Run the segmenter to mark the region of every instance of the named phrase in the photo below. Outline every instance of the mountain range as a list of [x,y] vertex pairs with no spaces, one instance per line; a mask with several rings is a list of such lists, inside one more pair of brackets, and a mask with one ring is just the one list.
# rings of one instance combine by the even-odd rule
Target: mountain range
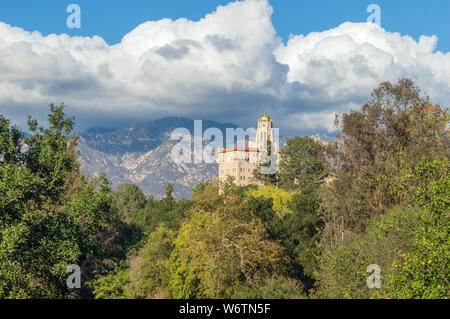
[[[217,177],[218,163],[184,163],[178,164],[173,161],[171,155],[173,146],[179,141],[170,139],[172,131],[177,128],[187,128],[193,135],[194,129],[194,120],[178,117],[168,117],[157,120],[144,122],[129,128],[120,129],[112,128],[92,128],[79,134],[79,146],[82,169],[92,176],[97,176],[103,172],[111,182],[114,188],[123,183],[132,183],[137,185],[145,194],[160,198],[165,195],[165,189],[169,183],[174,184],[174,196],[178,198],[190,198],[193,186],[202,181]],[[227,128],[238,128],[236,124],[202,120],[202,131],[213,127],[221,130],[224,137]],[[325,143],[329,138],[323,134],[314,136],[315,139]],[[284,144],[287,138],[280,137],[280,145]]]
[[[144,193],[159,198],[164,195],[167,184],[172,183],[174,187],[174,196],[178,198],[185,197],[190,199],[192,187],[201,181],[216,177],[218,168],[216,163],[209,164],[205,163],[197,164],[186,163],[176,164],[171,157],[172,147],[179,142],[170,138],[173,130],[177,128],[187,128],[193,135],[194,129],[194,121],[189,119],[177,117],[168,117],[157,120],[144,122],[129,128],[122,129],[106,128],[92,128],[80,134],[79,147],[81,158],[82,169],[93,176],[97,176],[101,173],[105,173],[106,177],[111,181],[114,188],[123,183],[133,183],[140,187]],[[226,128],[238,128],[236,124],[202,120],[202,131],[212,127],[220,129],[225,136]]]

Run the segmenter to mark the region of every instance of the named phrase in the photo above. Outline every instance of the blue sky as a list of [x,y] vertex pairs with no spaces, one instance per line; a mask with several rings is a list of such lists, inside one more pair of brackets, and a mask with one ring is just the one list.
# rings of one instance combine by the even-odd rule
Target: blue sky
[[[266,110],[279,127],[292,134],[331,133],[336,131],[333,122],[335,114],[358,108],[370,98],[370,93],[383,81],[395,82],[404,77],[412,79],[420,89],[430,95],[433,102],[448,106],[450,101],[450,0],[411,1],[399,0],[246,0],[235,2],[224,0],[131,0],[127,1],[97,0],[2,0],[0,4],[0,113],[22,126],[28,114],[45,121],[49,103],[67,104],[67,113],[77,118],[77,129],[82,130],[93,126],[124,127],[143,121],[172,116],[232,122],[245,127]],[[81,7],[81,29],[69,29],[66,24],[69,14],[65,10],[73,2]],[[381,9],[381,27],[366,22],[369,15],[366,10],[369,4],[377,4]]]
[[[100,0],[73,0],[69,1],[55,0],[41,0],[37,1],[21,0],[5,0],[0,2],[0,21],[32,31],[37,30],[45,35],[50,33],[88,36],[99,35],[110,44],[118,43],[124,35],[140,24],[148,20],[158,20],[164,18],[178,19],[183,17],[193,20],[197,20],[216,9],[217,5],[225,5],[231,1],[224,0],[194,0],[190,1],[172,0],[134,0],[122,1]],[[420,35],[436,35],[439,39],[437,49],[446,52],[450,51],[450,0],[344,0],[340,1],[332,0],[269,0],[274,10],[272,21],[278,33],[286,42],[290,34],[304,34],[326,30],[337,26],[346,21],[357,22],[364,22],[370,14],[365,12],[368,5],[374,3],[379,5],[381,10],[382,27],[391,32],[398,32],[409,35],[417,40]],[[67,29],[66,24],[66,7],[72,3],[78,4],[82,10],[82,29]]]

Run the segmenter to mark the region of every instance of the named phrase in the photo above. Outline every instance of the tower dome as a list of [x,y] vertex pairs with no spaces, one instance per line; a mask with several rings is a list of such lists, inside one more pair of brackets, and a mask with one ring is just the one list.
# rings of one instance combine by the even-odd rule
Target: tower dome
[[259,119],[262,120],[269,121],[270,119],[270,118],[265,112],[264,115]]

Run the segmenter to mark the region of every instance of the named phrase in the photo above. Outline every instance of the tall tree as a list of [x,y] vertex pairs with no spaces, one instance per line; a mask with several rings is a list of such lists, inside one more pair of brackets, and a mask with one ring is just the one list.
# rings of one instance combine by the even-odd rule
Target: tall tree
[[255,179],[261,181],[266,184],[276,185],[278,178],[277,173],[278,175],[278,167],[277,156],[275,148],[271,141],[267,140],[264,148],[260,154],[260,162],[255,170],[254,169],[253,175]]
[[120,226],[114,206],[114,198],[106,178],[93,179],[80,175],[78,169],[76,145],[77,136],[70,136],[74,119],[65,117],[63,105],[58,106],[50,105],[49,128],[38,127],[38,122],[29,117],[28,123],[31,136],[25,139],[17,128],[8,128],[8,121],[0,117],[0,286],[0,298],[57,298],[73,296],[89,295],[89,290],[71,291],[66,284],[68,264],[78,264],[82,270],[82,278],[86,279],[95,271],[102,271],[108,268],[107,264],[112,262],[122,254],[120,240],[117,235]]
[[218,199],[217,208],[212,214],[196,209],[195,204],[188,218],[179,231],[171,257],[169,286],[172,296],[176,298],[230,298],[242,284],[252,288],[257,288],[261,281],[268,276],[282,271],[284,263],[282,249],[277,243],[267,239],[266,229],[262,221],[246,209],[241,197],[232,193],[231,188],[225,188]]
[[298,136],[288,140],[285,148],[281,153],[281,157],[279,169],[279,186],[283,188],[295,190],[301,189],[311,184],[318,182],[324,172],[326,167],[326,163],[322,154],[322,146],[309,137],[298,137]]
[[422,160],[424,154],[434,159],[450,153],[448,129],[449,115],[447,111],[439,106],[431,104],[428,96],[422,94],[410,79],[402,79],[396,84],[385,82],[373,91],[371,99],[361,107],[361,111],[354,111],[336,116],[336,125],[342,130],[335,142],[329,145],[327,152],[332,159],[337,173],[336,179],[323,195],[324,216],[327,221],[327,234],[339,241],[344,240],[347,233],[362,231],[369,217],[375,214],[382,214],[392,206],[402,203],[402,198],[392,193],[390,184],[399,175],[399,168],[403,165],[413,167]]

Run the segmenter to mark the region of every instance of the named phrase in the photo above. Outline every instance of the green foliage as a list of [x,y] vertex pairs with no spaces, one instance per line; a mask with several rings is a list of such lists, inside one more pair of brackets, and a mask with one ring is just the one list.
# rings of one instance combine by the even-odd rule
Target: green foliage
[[136,185],[132,184],[123,184],[118,187],[117,194],[116,204],[120,212],[127,218],[132,219],[134,214],[145,207],[147,200],[146,196],[143,193]]
[[163,294],[167,295],[166,288],[168,284],[169,258],[173,250],[176,233],[175,231],[169,229],[163,225],[160,225],[155,231],[148,236],[145,246],[141,248],[135,260],[136,265],[131,267],[130,268],[131,276],[133,283],[133,293],[140,298],[151,298],[151,297]]
[[[0,257],[1,261],[0,268],[0,297],[12,298],[35,297],[43,298],[48,297],[52,298],[57,297],[62,293],[67,293],[66,280],[67,276],[66,272],[67,266],[78,262],[82,253],[82,246],[83,240],[80,236],[80,231],[74,220],[60,212],[54,212],[49,215],[27,214],[21,221],[2,230],[2,240],[0,246]],[[58,226],[62,224],[66,226],[63,228]]]
[[175,298],[230,298],[242,283],[254,289],[262,279],[269,275],[282,271],[283,265],[282,248],[274,242],[267,239],[266,230],[260,219],[256,218],[246,209],[240,197],[225,189],[223,194],[219,196],[216,210],[212,214],[196,209],[195,204],[189,218],[183,225],[175,241],[175,247],[170,260],[170,277],[169,288],[171,295]]
[[[450,195],[448,113],[439,106],[431,104],[409,80],[401,80],[396,84],[382,83],[361,110],[339,115],[336,122],[342,130],[335,143],[328,144],[326,155],[336,173],[334,182],[321,184],[320,180],[327,171],[321,145],[306,137],[296,137],[289,140],[281,156],[279,174],[264,176],[265,186],[237,186],[230,182],[202,182],[194,187],[192,200],[173,198],[173,185],[168,185],[164,199],[147,198],[136,185],[122,184],[115,193],[104,176],[93,178],[80,174],[77,159],[77,137],[70,134],[75,120],[64,115],[64,106],[50,105],[49,128],[40,128],[36,120],[27,119],[31,136],[27,137],[0,114],[0,298],[325,298],[449,298],[449,201]],[[67,267],[70,263],[80,265],[82,274],[82,289],[70,290],[66,287]],[[381,267],[381,289],[368,289],[366,282],[370,263]],[[274,155],[268,142],[268,157]]]
[[[411,80],[403,79],[394,85],[388,82],[383,83],[372,93],[372,99],[362,106],[361,110],[339,115],[336,121],[342,130],[335,143],[330,145],[327,154],[333,161],[337,175],[335,181],[328,186],[321,188],[319,192],[323,201],[321,209],[325,225],[320,245],[319,296],[338,298],[382,297],[391,298],[440,298],[448,296],[448,232],[449,191],[448,166],[449,142],[448,128],[449,113],[438,105],[432,105],[427,96],[422,96]],[[382,271],[382,288],[378,290],[368,290],[363,279],[368,264],[378,264]],[[401,208],[391,208],[400,204]]]
[[181,228],[175,241],[175,247],[170,259],[169,273],[170,278],[168,287],[172,297],[178,299],[187,298],[193,298],[200,295],[200,288],[199,286],[200,280],[199,276],[205,263],[203,259],[207,256],[202,252],[198,252],[196,248],[203,248],[201,247],[196,247],[193,238],[195,234],[206,227],[210,220],[209,215],[199,212],[192,215],[188,223],[184,224]]
[[386,288],[381,291],[379,296],[385,298],[398,298],[402,299],[419,298],[433,299],[450,297],[450,279],[449,270],[450,264],[449,259],[450,245],[448,215],[443,219],[436,220],[427,213],[417,221],[417,226],[409,233],[409,244],[411,247],[409,251],[403,254],[393,262],[391,272],[387,277]]
[[118,268],[101,277],[90,283],[90,287],[91,285],[96,299],[128,299],[133,297],[129,293],[130,275],[128,269],[122,267],[118,267]]
[[[430,161],[426,158],[414,168],[404,167],[398,181],[393,182],[391,190],[408,199],[410,208],[398,208],[391,210],[386,214],[373,219],[364,233],[355,236],[346,243],[337,247],[332,245],[322,247],[321,270],[320,279],[321,289],[318,295],[334,298],[356,298],[360,297],[387,298],[447,298],[449,294],[449,235],[448,218],[450,191],[448,184],[448,159]],[[363,281],[365,268],[370,264],[379,264],[383,273],[382,290],[368,290]],[[418,206],[414,209],[411,205]]]
[[76,157],[76,137],[69,137],[73,124],[73,119],[65,118],[63,105],[56,107],[52,105],[49,117],[50,128],[38,128],[38,122],[29,118],[29,128],[33,135],[27,139],[14,128],[9,129],[7,121],[1,119],[0,207],[0,298],[57,298],[83,296],[89,296],[91,291],[84,289],[74,292],[68,290],[66,283],[68,265],[77,264],[82,268],[83,280],[88,280],[93,272],[107,270],[110,263],[123,255],[123,246],[114,244],[125,242],[113,230],[118,229],[124,230],[114,207],[114,197],[104,176],[95,180],[79,175]]
[[[421,209],[400,207],[390,211],[384,216],[374,218],[364,234],[357,235],[346,244],[338,247],[324,247],[320,275],[320,289],[318,293],[319,297],[337,298],[448,298],[449,277],[448,273],[449,261],[449,247],[448,226],[430,222],[430,215]],[[369,264],[378,264],[381,269],[381,289],[368,289],[366,282],[367,275],[366,269]]]
[[23,144],[22,142],[24,135],[17,126],[10,127],[10,121],[6,119],[0,114],[0,161],[7,163],[16,162],[20,162],[23,158],[21,150]]
[[290,191],[286,191],[282,189],[276,187],[272,185],[268,185],[266,186],[260,186],[257,188],[248,190],[247,193],[249,197],[262,197],[266,199],[271,198],[273,203],[273,209],[277,215],[281,217],[288,214],[293,213],[289,206],[290,201],[291,201],[295,194],[294,192]]
[[279,186],[285,189],[302,189],[307,186],[318,182],[320,178],[324,173],[326,165],[324,158],[322,155],[322,146],[309,137],[298,137],[298,136],[288,140],[285,147],[281,153],[281,157],[279,169]]
[[407,165],[403,159],[396,169],[398,173],[396,177],[390,180],[389,191],[394,196],[402,198],[402,202],[406,204],[410,204],[423,207],[427,211],[435,214],[442,215],[448,212],[448,208],[450,204],[450,175],[448,170],[449,166],[449,161],[447,156],[440,159],[432,159],[428,156],[424,155],[423,160],[413,167]]
[[159,201],[148,201],[144,209],[137,214],[137,218],[141,220],[138,223],[146,233],[150,233],[156,230],[159,225],[164,224],[171,229],[178,229],[183,221],[186,211],[190,208],[191,204],[190,200],[183,199],[179,201],[170,200],[166,198],[164,198]]
[[447,111],[438,105],[432,105],[429,98],[421,93],[411,80],[401,79],[395,84],[385,82],[372,92],[372,98],[358,110],[337,116],[336,123],[341,130],[335,142],[330,144],[326,155],[332,159],[337,173],[336,179],[323,194],[323,212],[326,223],[324,236],[330,241],[340,242],[353,233],[363,232],[371,216],[382,214],[394,206],[404,204],[408,197],[404,191],[400,194],[392,191],[392,183],[402,176],[399,169],[406,167],[414,170],[424,154],[433,160],[450,154],[448,127],[450,117]]
[[277,156],[275,148],[270,140],[267,140],[264,148],[261,153],[260,158],[260,163],[253,173],[253,177],[257,180],[261,181],[267,185],[276,185],[278,178],[277,173],[278,169]]
[[279,277],[272,277],[261,285],[261,286],[255,289],[252,289],[248,287],[241,287],[235,294],[232,298],[241,299],[304,299],[305,297],[302,292],[304,288],[300,282],[296,280],[291,278]]
[[450,246],[448,213],[450,209],[450,191],[448,166],[449,162],[447,156],[440,160],[431,160],[425,156],[423,160],[413,169],[404,169],[402,176],[407,176],[407,180],[402,178],[401,183],[395,183],[396,187],[410,194],[410,204],[422,207],[426,213],[418,217],[416,227],[410,232],[408,238],[411,249],[403,254],[392,265],[393,270],[388,279],[386,291],[381,292],[380,296],[391,298],[449,298],[450,277],[448,271]]
[[207,181],[203,181],[195,185],[194,186],[192,192],[193,197],[197,196],[207,191],[207,190],[215,192],[217,189],[217,187],[211,183]]
[[166,188],[166,190],[165,194],[166,194],[165,198],[170,201],[172,201],[174,199],[172,195],[173,195],[173,191],[174,189],[173,185],[169,183]]
[[[316,256],[318,253],[318,244],[320,237],[320,232],[323,226],[319,213],[320,200],[317,195],[314,187],[307,188],[301,192],[296,193],[274,188],[273,194],[281,194],[286,196],[278,196],[285,199],[282,203],[284,208],[276,212],[273,198],[270,192],[266,193],[267,190],[273,188],[265,186],[263,192],[259,192],[261,187],[256,190],[247,193],[251,196],[246,199],[246,207],[264,222],[268,225],[267,233],[270,239],[275,240],[279,240],[285,249],[286,254],[290,260],[290,276],[298,279],[302,281],[306,289],[311,288],[314,282],[314,278],[316,266]],[[289,213],[280,214],[281,211],[288,211]],[[262,194],[264,196],[256,196]]]
[[[78,172],[78,164],[76,160],[77,152],[75,148],[77,144],[77,136],[69,137],[74,123],[74,118],[65,118],[64,109],[64,105],[58,106],[50,105],[51,112],[48,117],[49,124],[49,128],[38,127],[38,121],[28,118],[29,131],[33,134],[23,142],[29,147],[25,154],[25,165],[32,173],[44,182],[39,190],[40,198],[48,198],[56,203],[63,198],[62,194],[65,190],[67,179],[70,175]],[[36,204],[40,204],[38,199]]]
[[319,297],[334,298],[372,298],[377,289],[368,289],[366,282],[368,274],[366,271],[369,264],[376,264],[380,266],[382,279],[382,288],[386,287],[383,279],[392,271],[391,263],[403,253],[411,248],[409,242],[409,233],[415,229],[418,217],[425,213],[419,209],[399,207],[390,211],[384,216],[373,217],[365,232],[350,238],[346,244],[337,247],[330,245],[321,247],[322,250],[319,275],[320,289],[318,293]]
[[283,243],[292,254],[295,270],[301,270],[300,277],[304,283],[309,289],[312,284],[317,266],[317,262],[316,257],[319,253],[318,244],[320,237],[320,232],[324,226],[319,214],[320,200],[315,193],[314,189],[306,189],[292,198],[291,205],[293,214],[289,215],[284,222],[284,230],[280,237]]

